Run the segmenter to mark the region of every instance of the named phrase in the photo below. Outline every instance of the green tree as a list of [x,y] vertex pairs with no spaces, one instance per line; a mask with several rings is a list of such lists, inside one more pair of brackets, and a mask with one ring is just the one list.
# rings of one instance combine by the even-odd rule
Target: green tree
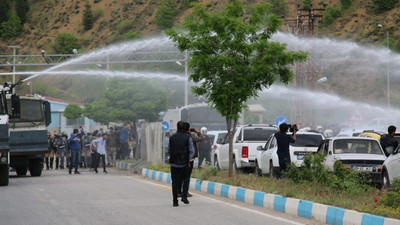
[[27,18],[27,14],[29,11],[29,4],[27,0],[16,0],[15,7],[16,12],[18,17],[20,18],[21,22],[21,24],[23,24],[25,23]]
[[90,118],[98,122],[106,123],[113,122],[117,122],[132,121],[138,119],[145,119],[149,121],[157,121],[159,118],[159,112],[167,110],[168,104],[168,93],[160,84],[153,80],[137,79],[119,79],[115,78],[108,81],[108,89],[107,89],[102,99],[85,105],[85,115]]
[[323,14],[323,20],[324,26],[328,26],[332,24],[335,20],[341,16],[341,12],[338,7],[327,7],[327,8]]
[[302,6],[304,7],[302,8],[309,9],[310,9],[311,4],[311,0],[303,0]]
[[69,33],[62,33],[58,34],[55,41],[54,46],[53,46],[57,53],[64,54],[71,54],[73,50],[73,49],[77,49],[79,48],[79,44],[78,40],[73,34]]
[[83,110],[79,105],[75,104],[68,104],[64,111],[64,116],[69,119],[73,119],[80,118],[82,116],[83,112]]
[[174,19],[177,13],[177,4],[175,0],[166,0],[158,2],[158,5],[155,17],[156,23],[161,30],[164,30],[172,27],[174,23]]
[[372,0],[372,1],[376,8],[376,10],[378,13],[390,10],[394,8],[398,2],[398,0]]
[[11,13],[10,12],[10,8],[9,1],[7,0],[0,0],[0,25],[4,22],[8,21],[9,18]]
[[15,14],[11,14],[11,15],[8,21],[2,23],[1,26],[1,36],[5,38],[17,37],[17,36],[21,34],[22,30],[22,26],[19,17]]
[[[305,61],[307,53],[287,51],[285,44],[270,41],[271,37],[280,27],[282,20],[273,14],[269,14],[270,4],[266,3],[251,7],[248,11],[240,0],[229,0],[225,10],[220,12],[207,12],[205,8],[198,4],[194,7],[194,11],[186,17],[183,25],[189,32],[181,33],[173,29],[166,31],[181,51],[187,50],[192,52],[189,64],[193,71],[189,78],[199,84],[191,90],[197,95],[202,95],[208,98],[209,102],[220,114],[226,118],[229,141],[229,174],[232,175],[233,151],[233,137],[240,113],[248,100],[253,97],[257,97],[258,92],[268,87],[279,79],[282,83],[286,84],[292,79],[293,73],[289,66],[298,61]],[[245,12],[251,12],[246,16]]]
[[346,10],[346,9],[350,8],[350,7],[352,3],[352,1],[350,0],[340,0],[340,2],[342,9]]
[[85,8],[83,12],[83,25],[85,30],[89,30],[93,28],[93,14],[91,8],[91,6],[87,0],[84,7],[86,7]]
[[271,0],[270,2],[271,6],[270,13],[273,13],[278,16],[281,16],[286,14],[287,7],[287,3],[285,1],[279,0]]

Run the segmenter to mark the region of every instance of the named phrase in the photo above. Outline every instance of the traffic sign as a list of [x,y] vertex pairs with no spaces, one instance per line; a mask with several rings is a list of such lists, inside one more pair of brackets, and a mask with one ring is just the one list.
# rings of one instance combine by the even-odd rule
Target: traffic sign
[[289,122],[287,118],[284,116],[278,116],[275,121],[275,125],[279,126],[280,124],[284,123],[288,123]]
[[168,131],[169,129],[169,123],[166,121],[162,121],[162,131]]

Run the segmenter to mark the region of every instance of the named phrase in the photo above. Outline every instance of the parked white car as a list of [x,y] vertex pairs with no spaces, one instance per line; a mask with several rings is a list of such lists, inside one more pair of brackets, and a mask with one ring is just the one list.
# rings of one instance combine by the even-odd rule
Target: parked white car
[[392,154],[388,156],[383,165],[382,172],[382,184],[384,187],[388,187],[392,183],[395,178],[400,178],[400,146],[395,149],[395,150]]
[[215,151],[220,148],[226,137],[227,133],[227,131],[225,130],[223,131],[208,131],[207,134],[210,138],[212,140],[211,153],[211,164],[215,166],[215,161],[216,163],[215,156]]
[[[275,126],[266,124],[256,124],[252,125],[244,125],[237,127],[236,131],[233,138],[233,167],[235,171],[246,168],[254,171],[255,167],[255,161],[257,153],[257,146],[266,142],[269,137],[279,129]],[[222,169],[229,169],[229,139],[230,138],[226,137],[220,148],[215,151],[214,159],[216,159],[214,164],[217,168]]]
[[335,137],[324,140],[322,144],[319,146],[318,151],[326,156],[324,163],[328,169],[333,170],[334,164],[336,160],[340,160],[346,168],[365,173],[370,175],[373,183],[381,184],[382,180],[382,166],[386,158],[386,157],[379,142],[375,138],[361,137]]
[[[271,135],[264,147],[260,145],[257,149],[258,151],[256,161],[256,171],[259,176],[268,174],[271,177],[276,177],[280,170],[278,157],[277,152],[277,145],[276,138],[272,135]],[[295,143],[290,144],[289,149],[290,153],[291,161],[292,162],[299,166],[303,163],[303,159],[305,155],[315,152],[317,152],[319,146],[324,139],[323,135],[319,133],[313,132],[300,132],[300,131],[296,133],[296,139]]]

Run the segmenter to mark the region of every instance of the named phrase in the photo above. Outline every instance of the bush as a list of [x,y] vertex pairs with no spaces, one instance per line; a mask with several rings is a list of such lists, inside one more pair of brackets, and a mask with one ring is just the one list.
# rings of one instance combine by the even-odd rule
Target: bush
[[201,171],[200,179],[203,180],[209,180],[207,179],[211,176],[216,176],[218,172],[218,170],[215,166],[211,166]]
[[11,15],[8,21],[2,23],[1,26],[1,32],[0,32],[2,37],[7,38],[16,37],[22,33],[22,27],[21,22],[19,18],[16,14],[11,14]]
[[336,7],[327,7],[327,8],[323,14],[323,18],[324,26],[328,26],[332,24],[335,20],[341,16],[341,14],[340,10]]
[[140,32],[130,31],[128,32],[124,35],[124,36],[126,40],[130,40],[138,38],[142,37],[141,36]]
[[83,112],[83,110],[79,105],[75,104],[71,104],[67,105],[64,111],[64,116],[69,119],[73,119],[80,118],[82,116]]
[[15,4],[15,9],[17,14],[20,19],[21,24],[23,24],[25,23],[27,18],[27,14],[29,10],[29,4],[27,0],[17,0]]
[[400,208],[400,179],[395,179],[391,187],[390,187],[386,196],[384,196],[381,203],[386,206],[389,207],[396,208]]
[[8,21],[11,14],[10,11],[10,6],[8,1],[0,0],[0,25],[4,22]]
[[62,54],[72,54],[73,49],[77,49],[79,48],[79,44],[78,40],[73,34],[69,33],[61,33],[57,35],[54,46],[53,46],[57,53]]
[[121,22],[121,23],[117,25],[117,31],[118,35],[120,35],[124,34],[133,29],[133,21],[129,19],[127,19]]
[[372,1],[376,8],[376,12],[380,13],[381,12],[387,11],[392,9],[395,8],[395,7],[398,2],[398,0],[372,0]]
[[270,13],[272,13],[278,16],[284,15],[286,14],[287,4],[285,1],[279,0],[271,0],[270,2],[271,6]]
[[349,8],[350,8],[350,7],[352,3],[352,1],[350,0],[340,0],[340,3],[343,10],[345,10]]
[[155,15],[156,23],[161,30],[172,28],[172,27],[174,23],[174,19],[177,13],[176,6],[177,6],[176,1],[172,0],[166,0],[159,3],[158,2],[158,7]]
[[305,9],[310,9],[311,1],[312,0],[303,0],[302,7]]
[[105,11],[101,8],[97,8],[92,11],[93,17],[93,22],[96,22],[99,18],[103,16],[104,12]]

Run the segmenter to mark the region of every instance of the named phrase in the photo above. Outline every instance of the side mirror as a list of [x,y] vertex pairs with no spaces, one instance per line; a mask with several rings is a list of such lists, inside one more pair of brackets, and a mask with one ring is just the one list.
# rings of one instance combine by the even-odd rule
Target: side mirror
[[257,149],[257,151],[263,151],[264,150],[262,146],[258,146]]

